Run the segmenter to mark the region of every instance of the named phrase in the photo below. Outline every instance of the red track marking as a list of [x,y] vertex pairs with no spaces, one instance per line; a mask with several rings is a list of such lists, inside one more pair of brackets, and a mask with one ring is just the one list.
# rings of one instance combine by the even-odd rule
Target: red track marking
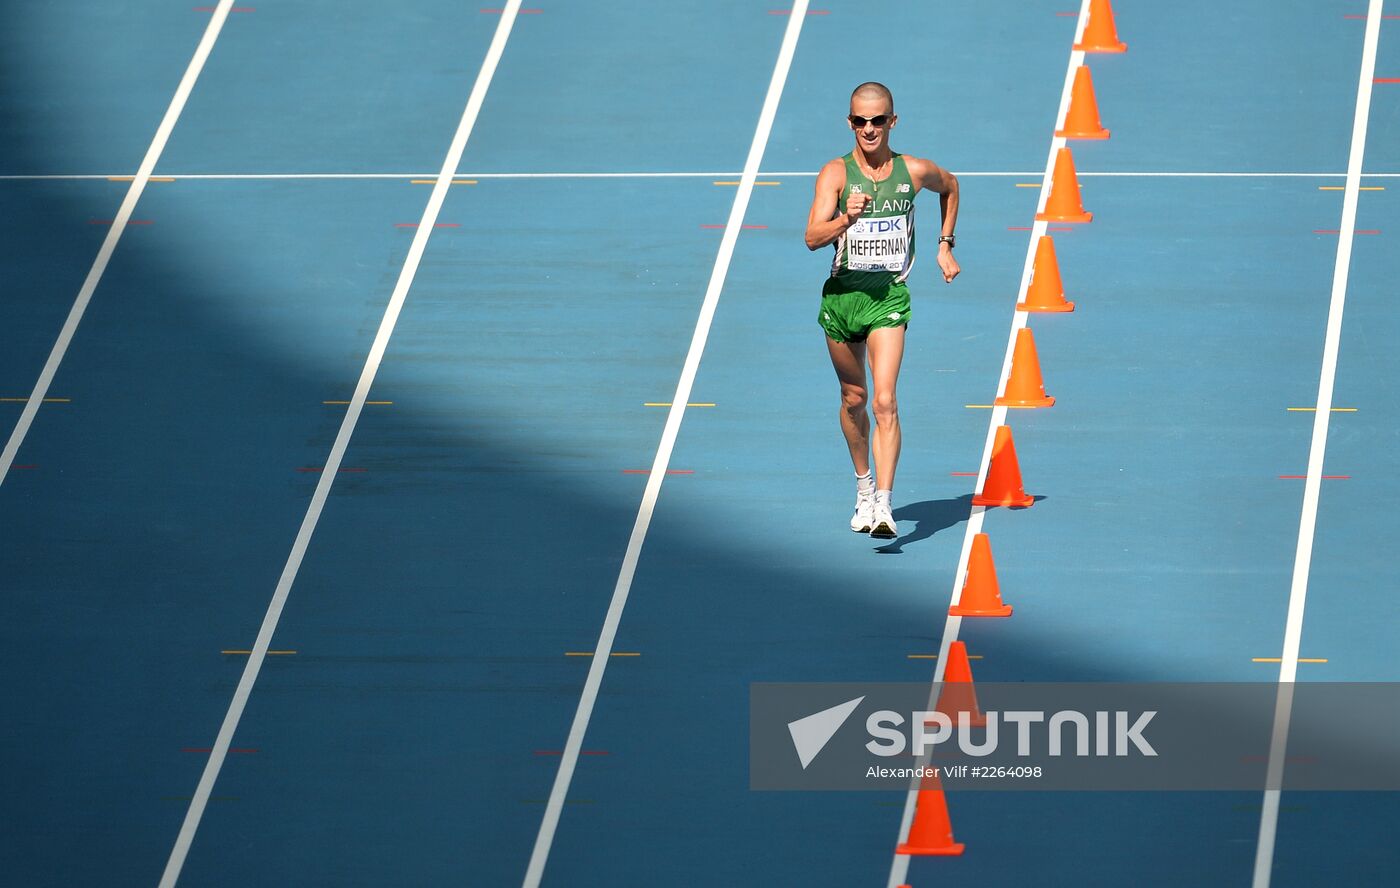
[[[1356,235],[1380,235],[1380,230],[1359,230],[1359,229],[1352,232]],[[1337,235],[1341,234],[1339,230],[1314,230],[1313,234],[1328,234]]]
[[11,467],[12,470],[33,470],[39,467],[36,465],[28,465],[12,464]]
[[[1344,19],[1355,20],[1366,20],[1368,16],[1359,14],[1348,14],[1343,16]],[[1384,20],[1389,20],[1400,19],[1400,15],[1383,15],[1380,17]]]
[[[1348,480],[1352,477],[1348,475],[1321,475],[1322,480]],[[1302,480],[1306,479],[1307,475],[1281,475],[1277,478],[1285,480]]]
[[950,472],[949,475],[957,477],[977,477],[978,473],[974,472]]
[[[769,227],[765,225],[750,225],[746,224],[741,228],[750,230],[765,230]],[[725,226],[721,224],[703,224],[699,227],[703,229],[723,229]]]
[[1073,12],[1057,12],[1054,14],[1058,17],[1078,17],[1079,13],[1077,11]]
[[[368,469],[360,467],[343,467],[337,470],[342,473],[364,473]],[[324,467],[299,467],[295,470],[302,473],[318,473],[323,471]]]
[[[113,225],[115,220],[111,219],[90,219],[87,224],[94,225]],[[128,221],[128,225],[149,225],[153,224],[153,220],[140,220],[132,219]]]
[[[460,227],[460,223],[435,223],[434,228],[455,228]],[[419,227],[419,223],[395,223],[395,228],[415,228]]]
[[[230,748],[227,752],[237,754],[253,754],[258,752],[259,750],[255,748]],[[186,747],[181,749],[181,752],[208,754],[212,752],[212,748],[202,748]]]
[[[536,750],[532,753],[537,756],[562,756],[562,750]],[[605,750],[581,750],[580,754],[596,756],[609,755],[610,753]]]
[[[626,469],[621,471],[625,474],[649,474],[651,469]],[[666,474],[670,475],[687,474],[694,474],[696,470],[688,470],[668,469]]]
[[[778,9],[776,10],[769,10],[767,14],[774,15],[791,15],[791,9]],[[809,9],[806,15],[830,15],[830,10],[813,10]]]
[[1379,84],[1395,84],[1400,83],[1400,78],[1374,78],[1372,83]]

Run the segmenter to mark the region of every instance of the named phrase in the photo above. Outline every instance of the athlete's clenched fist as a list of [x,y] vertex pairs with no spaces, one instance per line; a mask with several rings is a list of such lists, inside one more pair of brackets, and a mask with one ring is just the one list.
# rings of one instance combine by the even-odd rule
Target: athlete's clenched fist
[[855,192],[848,197],[846,203],[846,215],[849,222],[853,223],[862,217],[864,213],[872,201],[871,196],[862,192]]

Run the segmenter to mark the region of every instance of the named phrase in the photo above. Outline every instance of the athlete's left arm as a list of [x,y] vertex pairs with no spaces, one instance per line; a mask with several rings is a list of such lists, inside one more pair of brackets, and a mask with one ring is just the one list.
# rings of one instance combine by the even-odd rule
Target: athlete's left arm
[[[930,190],[939,193],[942,218],[941,234],[950,236],[955,233],[959,204],[959,184],[955,175],[927,159],[908,157],[905,161],[918,190]],[[951,282],[960,272],[960,267],[953,255],[952,248],[947,242],[939,243],[937,261],[947,283]]]

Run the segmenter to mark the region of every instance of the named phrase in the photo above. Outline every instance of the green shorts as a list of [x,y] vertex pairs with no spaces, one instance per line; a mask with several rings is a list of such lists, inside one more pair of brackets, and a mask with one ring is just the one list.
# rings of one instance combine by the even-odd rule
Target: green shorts
[[903,283],[891,284],[883,294],[859,291],[843,292],[839,283],[833,277],[824,284],[818,322],[830,338],[838,342],[864,342],[872,329],[903,327],[908,323],[911,312],[909,288]]

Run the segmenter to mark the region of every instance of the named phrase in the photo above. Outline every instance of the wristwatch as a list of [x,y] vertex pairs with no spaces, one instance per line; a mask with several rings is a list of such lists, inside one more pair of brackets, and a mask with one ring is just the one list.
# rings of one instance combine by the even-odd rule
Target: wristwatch
[[956,247],[956,239],[955,235],[943,235],[938,238],[939,244],[947,243],[951,250]]

